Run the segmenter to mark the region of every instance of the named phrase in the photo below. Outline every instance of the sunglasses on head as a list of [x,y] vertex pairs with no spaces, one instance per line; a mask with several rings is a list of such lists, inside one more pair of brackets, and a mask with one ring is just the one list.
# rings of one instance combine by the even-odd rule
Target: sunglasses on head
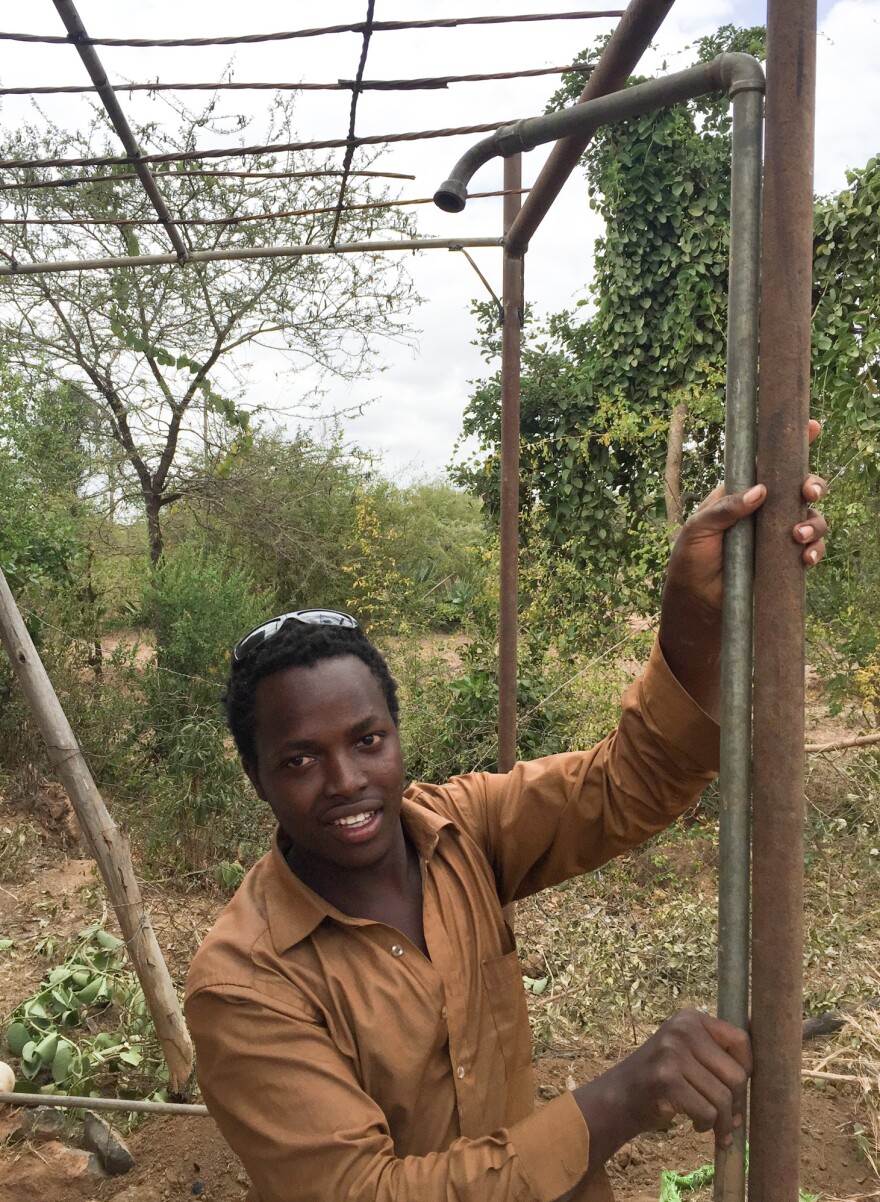
[[233,659],[238,662],[251,652],[276,635],[286,622],[293,620],[306,625],[322,625],[337,626],[352,629],[359,629],[358,623],[350,614],[326,609],[310,609],[285,613],[272,618],[256,627],[235,644],[232,653]]

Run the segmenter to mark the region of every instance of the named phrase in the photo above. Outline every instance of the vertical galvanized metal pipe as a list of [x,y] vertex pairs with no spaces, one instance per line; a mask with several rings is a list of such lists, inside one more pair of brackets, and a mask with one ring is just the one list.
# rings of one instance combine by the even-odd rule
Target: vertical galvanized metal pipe
[[[580,101],[590,100],[622,88],[673,6],[674,0],[631,0],[602,53],[581,94]],[[581,134],[573,135],[562,140],[554,147],[532,187],[519,215],[508,232],[511,254],[522,257],[532,236],[549,210],[595,132],[595,126]]]
[[769,0],[764,189],[758,478],[768,486],[768,498],[757,519],[753,776],[753,836],[752,1033],[755,1067],[751,1093],[749,1202],[797,1202],[800,1136],[803,909],[804,632],[805,598],[801,551],[792,539],[791,528],[805,515],[801,491],[808,464],[807,425],[809,411],[816,35],[816,0]]
[[[505,245],[503,264],[502,399],[501,426],[499,663],[498,752],[498,771],[505,772],[512,768],[516,760],[518,593],[520,391],[521,343],[524,302],[524,266],[522,258],[512,258]],[[522,155],[517,154],[504,161],[504,205],[503,218],[505,237],[516,217],[522,203],[517,192],[521,187]]]
[[[748,1024],[749,968],[752,652],[754,521],[742,521],[725,535],[723,632],[721,678],[721,788],[719,856],[718,1016],[746,1030]],[[743,491],[755,483],[760,255],[763,88],[756,82],[733,94],[733,116],[725,451],[725,488],[728,494]],[[716,1151],[715,1202],[742,1202],[745,1196],[745,1102],[742,1098],[743,1126],[735,1131],[732,1146]]]

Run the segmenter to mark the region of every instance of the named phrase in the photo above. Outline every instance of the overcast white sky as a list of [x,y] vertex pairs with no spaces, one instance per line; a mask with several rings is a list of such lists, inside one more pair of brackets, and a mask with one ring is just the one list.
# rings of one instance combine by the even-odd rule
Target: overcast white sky
[[[481,359],[469,343],[475,332],[468,308],[483,289],[462,256],[436,251],[408,258],[416,285],[426,302],[414,315],[421,332],[415,347],[386,346],[383,374],[348,385],[330,382],[327,405],[338,407],[373,401],[350,427],[351,439],[379,455],[387,472],[398,478],[437,472],[448,463],[470,390],[468,381],[483,374]],[[880,149],[880,0],[820,0],[816,191],[825,193],[844,186],[846,168],[859,166]],[[511,70],[564,64],[615,21],[595,20],[374,34],[365,74],[368,79]],[[228,0],[78,0],[79,13],[92,36],[186,37],[263,32],[363,20],[366,0],[323,0],[322,4],[253,0],[245,6]],[[357,134],[436,128],[528,116],[540,112],[557,84],[553,76],[502,83],[457,85],[443,91],[362,95],[358,110]],[[592,248],[600,226],[588,208],[584,176],[577,170],[533,241],[527,259],[527,293],[539,311],[563,309],[583,294],[591,272]],[[237,79],[332,81],[355,76],[361,45],[360,35],[346,35],[236,48],[233,67]],[[758,0],[679,0],[639,70],[656,73],[665,59],[672,70],[690,65],[687,44],[727,22],[745,25],[762,22],[766,6]],[[110,80],[204,80],[220,76],[234,54],[227,48],[100,50]],[[88,82],[77,55],[68,47],[38,47],[0,42],[0,77],[5,85]],[[430,196],[473,137],[389,146],[376,165],[417,175],[401,189],[401,196]],[[563,10],[568,6],[524,0],[447,0],[376,0],[376,19],[417,19],[441,16]],[[418,210],[422,236],[498,236],[501,226],[500,200],[471,201],[463,215],[451,216],[427,206]],[[300,103],[299,133],[305,138],[344,136],[347,129],[349,93],[308,93]],[[250,399],[275,407],[302,394],[302,383],[278,374],[284,365],[268,353],[256,357]],[[3,27],[35,33],[64,32],[51,0],[4,2]],[[57,121],[74,124],[82,110],[69,98],[41,98],[44,109]],[[484,273],[500,294],[500,252],[474,251]],[[258,112],[265,95],[229,92],[229,110]],[[500,187],[501,166],[498,160],[480,172],[473,187],[485,190]],[[162,112],[155,102],[122,96],[123,107],[139,117]],[[547,153],[543,147],[524,158],[524,184],[532,183]],[[5,101],[0,116],[8,124],[24,111],[23,103]]]

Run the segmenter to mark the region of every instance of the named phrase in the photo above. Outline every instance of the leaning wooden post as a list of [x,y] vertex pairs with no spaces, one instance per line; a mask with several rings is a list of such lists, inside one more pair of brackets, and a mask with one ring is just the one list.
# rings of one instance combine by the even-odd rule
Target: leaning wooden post
[[49,756],[69,796],[88,846],[99,868],[143,991],[168,1068],[171,1088],[180,1093],[191,1075],[193,1060],[192,1045],[175,990],[139,890],[126,836],[118,829],[109,814],[4,577],[0,569],[0,637],[48,749]]

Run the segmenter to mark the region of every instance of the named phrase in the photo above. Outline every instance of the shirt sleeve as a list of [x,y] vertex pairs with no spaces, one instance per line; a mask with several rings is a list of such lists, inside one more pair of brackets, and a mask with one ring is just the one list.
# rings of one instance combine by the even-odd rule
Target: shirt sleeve
[[[588,1167],[589,1139],[586,1124],[571,1094],[562,1095],[534,1114],[482,1138],[456,1140],[447,1150],[423,1156],[397,1157],[384,1113],[359,1085],[353,1063],[336,1047],[326,1026],[242,986],[214,987],[193,994],[186,1003],[187,1018],[198,1049],[198,1077],[204,1100],[227,1142],[241,1159],[262,1202],[449,1202],[553,1202],[580,1183]],[[592,1198],[590,1189],[576,1193],[580,1202]]]
[[656,834],[692,805],[718,770],[719,728],[682,687],[666,663],[656,640],[645,672],[625,693],[618,728],[589,751],[568,753],[517,764],[509,774],[475,774],[457,778],[436,789],[427,788],[432,804],[482,845],[493,868],[502,905],[591,870]]

